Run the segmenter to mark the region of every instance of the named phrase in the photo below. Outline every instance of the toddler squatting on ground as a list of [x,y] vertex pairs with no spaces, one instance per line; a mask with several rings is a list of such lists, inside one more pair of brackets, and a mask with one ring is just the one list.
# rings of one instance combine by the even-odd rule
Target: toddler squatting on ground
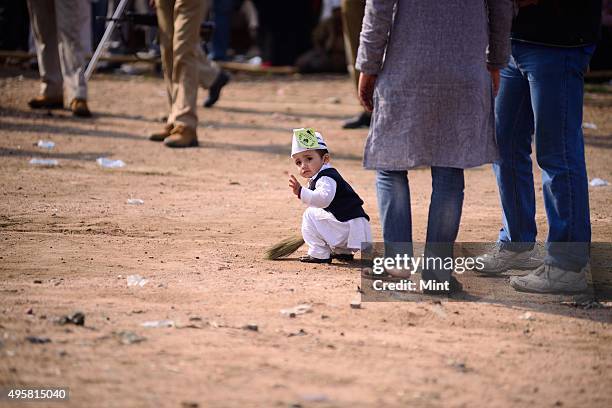
[[302,226],[303,239],[308,246],[308,255],[299,258],[300,262],[317,263],[331,263],[332,259],[347,260],[353,259],[353,253],[361,249],[362,242],[371,242],[371,231],[368,216],[362,207],[363,201],[352,188],[342,177],[337,170],[329,164],[330,156],[328,148],[321,134],[309,128],[294,129],[291,156],[301,176],[309,180],[307,188],[303,188],[294,175],[290,176],[289,185],[297,197],[308,206],[303,215]]

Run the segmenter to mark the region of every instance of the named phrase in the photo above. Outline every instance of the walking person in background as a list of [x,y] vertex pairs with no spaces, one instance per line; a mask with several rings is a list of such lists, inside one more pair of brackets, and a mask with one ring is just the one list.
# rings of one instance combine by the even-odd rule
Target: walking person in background
[[232,14],[236,6],[236,0],[212,0],[213,20],[215,24],[215,28],[213,34],[211,44],[211,55],[208,57],[215,61],[224,61],[228,59],[227,52],[230,43],[231,29],[231,20]]
[[544,203],[548,221],[547,255],[543,264],[525,276],[511,278],[510,283],[516,290],[531,292],[573,292],[587,289],[586,274],[591,236],[588,187],[582,128],[584,75],[594,50],[599,33],[602,9],[600,0],[560,1],[518,0],[520,8],[512,26],[512,54],[509,65],[502,71],[500,90],[496,102],[496,126],[500,157],[493,167],[497,180],[502,205],[503,225],[499,234],[499,244],[495,251],[484,257],[485,268],[481,271],[490,274],[499,274],[510,269],[525,269],[533,264],[532,254],[537,232],[535,217],[535,197],[531,155],[532,135],[535,135],[536,160],[542,171]]
[[30,100],[28,105],[33,109],[63,109],[65,92],[73,115],[81,117],[91,117],[87,103],[87,83],[84,75],[85,69],[85,43],[81,37],[85,30],[89,30],[91,6],[89,1],[77,0],[28,0],[28,5],[32,30],[37,53],[37,57],[41,82],[40,95]]
[[[428,218],[425,256],[439,258],[453,257],[453,246],[459,230],[464,194],[464,169],[492,162],[497,158],[494,129],[493,99],[501,68],[506,66],[510,51],[509,34],[513,9],[511,0],[487,0],[464,2],[449,0],[367,0],[356,67],[360,71],[359,96],[364,108],[374,112],[364,155],[364,167],[377,171],[377,193],[386,256],[412,256],[412,226],[410,194],[407,170],[423,166],[431,166],[432,192]],[[462,286],[452,275],[452,270],[442,268],[437,270],[422,270],[422,280],[443,283],[447,289],[438,293],[450,293],[462,290]],[[409,271],[399,271],[398,275],[409,276]]]
[[[366,0],[341,0],[341,9],[344,41],[347,69],[356,88],[358,88],[359,74],[355,67],[360,35],[366,2]],[[343,125],[344,129],[369,128],[371,119],[371,113],[365,109],[356,116],[345,121]]]
[[200,56],[199,46],[200,40],[200,26],[203,18],[204,6],[202,0],[155,0],[158,21],[163,71],[167,90],[170,109],[166,125],[162,131],[150,135],[149,139],[153,141],[163,141],[167,147],[178,148],[193,147],[198,145],[197,132],[197,115],[196,111]]
[[227,72],[223,70],[213,61],[209,59],[198,44],[197,48],[198,56],[198,79],[200,86],[204,89],[208,90],[208,98],[203,102],[203,107],[210,108],[217,102],[220,97],[221,91],[224,86],[227,85],[231,78]]

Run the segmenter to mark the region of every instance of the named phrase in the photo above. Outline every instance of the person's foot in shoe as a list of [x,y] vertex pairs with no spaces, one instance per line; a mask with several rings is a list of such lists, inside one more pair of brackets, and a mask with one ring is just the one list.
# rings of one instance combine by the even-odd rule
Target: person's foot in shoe
[[70,105],[70,108],[74,116],[81,117],[91,117],[92,115],[87,105],[86,99],[76,98],[74,99],[73,99]]
[[29,107],[33,109],[63,109],[63,96],[53,97],[49,97],[40,95],[31,99],[28,103]]
[[367,128],[370,126],[371,118],[371,113],[365,111],[360,114],[344,122],[343,127],[345,129],[350,129]]
[[176,148],[180,148],[197,147],[198,143],[196,131],[195,129],[189,128],[183,125],[175,125],[172,130],[169,136],[164,139],[164,143],[167,147]]
[[166,138],[170,136],[173,129],[173,125],[171,124],[166,124],[163,129],[157,132],[155,132],[149,135],[148,139],[151,141],[161,142],[165,140]]
[[521,292],[538,293],[571,293],[582,292],[588,289],[586,274],[587,267],[582,268],[580,271],[573,271],[564,269],[553,265],[545,264],[532,271],[528,275],[522,276],[512,276],[510,279],[510,285],[516,290]]
[[481,256],[481,268],[475,269],[476,272],[485,275],[498,275],[510,270],[531,270],[539,267],[543,263],[542,259],[537,258],[534,250],[528,250],[521,252],[516,252],[505,249],[497,245],[492,251]]
[[308,263],[327,264],[331,264],[332,260],[332,258],[326,258],[320,259],[322,258],[316,258],[309,255],[305,255],[298,258],[300,262]]
[[226,72],[221,70],[212,85],[210,86],[208,98],[206,100],[203,105],[205,108],[209,108],[213,106],[218,100],[222,89],[230,80],[230,76]]

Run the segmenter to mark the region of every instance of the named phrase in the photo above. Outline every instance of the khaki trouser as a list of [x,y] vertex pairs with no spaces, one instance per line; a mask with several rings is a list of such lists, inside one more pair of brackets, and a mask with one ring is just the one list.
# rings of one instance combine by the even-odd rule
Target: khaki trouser
[[210,88],[210,87],[220,73],[220,69],[218,65],[213,61],[207,58],[205,54],[202,50],[199,44],[197,45],[198,59],[198,79],[200,86],[206,89]]
[[354,82],[358,87],[359,74],[355,69],[355,65],[359,43],[366,0],[342,0],[341,7],[344,39],[347,64],[347,68]]
[[[220,72],[220,67],[213,61],[207,58],[206,54],[202,50],[198,42],[197,50],[199,54],[198,57],[199,61],[198,66],[198,78],[200,86],[206,89],[210,88],[210,87],[218,76]],[[211,0],[202,0],[203,6],[203,18],[209,13],[211,6]]]
[[198,51],[200,39],[199,35],[200,27],[203,16],[203,4],[201,0],[156,0],[156,8],[159,26],[159,33],[164,79],[167,87],[170,110],[167,124],[182,125],[195,130],[197,126],[197,115],[196,111],[199,68],[200,58]]
[[87,84],[84,76],[85,68],[85,45],[81,37],[89,18],[91,12],[90,3],[82,0],[28,0],[30,18],[37,54],[41,84],[41,95],[48,97],[61,97],[65,86],[69,102],[74,98],[87,99]]

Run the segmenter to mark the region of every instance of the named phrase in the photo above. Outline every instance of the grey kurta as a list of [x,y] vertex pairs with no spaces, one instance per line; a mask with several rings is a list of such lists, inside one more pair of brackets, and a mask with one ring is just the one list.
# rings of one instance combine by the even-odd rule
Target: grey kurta
[[492,83],[487,67],[502,68],[506,65],[510,51],[509,35],[513,9],[512,0],[367,0],[356,67],[362,73],[378,75],[374,93],[374,112],[364,155],[364,166],[369,169],[386,170],[405,170],[420,166],[437,166],[467,168],[494,161],[498,157],[495,140]]

